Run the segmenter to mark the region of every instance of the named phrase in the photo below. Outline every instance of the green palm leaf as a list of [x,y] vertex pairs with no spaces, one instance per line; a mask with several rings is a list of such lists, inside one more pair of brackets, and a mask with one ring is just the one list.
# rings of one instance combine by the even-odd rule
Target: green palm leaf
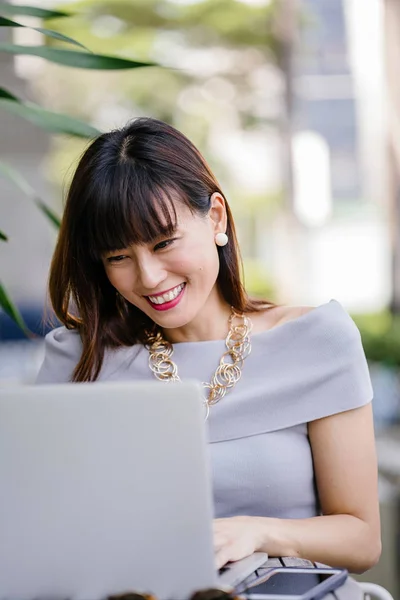
[[79,120],[63,114],[44,109],[39,106],[32,103],[23,103],[10,94],[5,90],[0,88],[0,107],[29,121],[34,124],[51,132],[70,135],[83,138],[90,138],[98,136],[101,132],[94,127]]
[[115,70],[139,68],[143,67],[158,66],[156,63],[133,61],[133,60],[110,56],[101,55],[57,48],[53,48],[42,46],[25,46],[6,43],[0,43],[0,52],[4,52],[16,55],[29,55],[38,56],[55,63],[63,65],[77,68],[101,70]]
[[69,37],[55,31],[39,27],[29,27],[9,19],[0,16],[0,27],[11,27],[15,28],[26,27],[37,31],[49,37],[72,44],[84,49],[84,50],[88,50],[86,47],[75,40]]
[[60,18],[70,16],[70,14],[62,11],[56,11],[44,9],[37,7],[8,4],[0,2],[0,14],[11,15],[20,15],[38,17],[43,19],[47,19]]
[[38,207],[48,219],[56,228],[57,229],[59,229],[61,224],[61,220],[54,211],[38,198],[33,199]]
[[35,195],[33,189],[23,176],[13,168],[7,164],[0,160],[0,174],[8,179],[18,187],[25,195],[33,197]]
[[32,334],[27,327],[18,309],[9,296],[4,287],[0,281],[0,306],[4,311],[22,330],[28,337],[32,337]]
[[0,230],[0,240],[4,241],[8,241],[8,237]]
[[0,175],[2,175],[13,183],[26,195],[33,200],[38,207],[54,226],[59,229],[61,221],[57,214],[40,198],[36,194],[32,187],[20,173],[9,165],[1,161],[0,162]]
[[19,101],[17,97],[7,90],[3,88],[0,87],[0,98],[5,98],[11,100]]

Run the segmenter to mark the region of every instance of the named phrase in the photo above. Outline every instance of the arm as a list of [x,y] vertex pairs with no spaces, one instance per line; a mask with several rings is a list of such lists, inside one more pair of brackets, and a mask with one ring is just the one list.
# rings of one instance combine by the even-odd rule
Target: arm
[[336,566],[344,567],[353,572],[361,572],[370,568],[378,561],[381,551],[379,510],[377,486],[377,469],[371,403],[363,407],[320,419],[309,424],[309,436],[313,454],[316,481],[323,515],[307,519],[281,519],[258,517],[235,517],[231,519],[218,519],[215,525],[217,557],[217,563],[224,564],[229,560],[235,560],[256,550],[265,551],[271,556],[295,556]]
[[321,419],[309,424],[309,436],[312,449],[317,487],[323,516],[309,519],[283,521],[276,524],[276,531],[279,541],[281,555],[290,555],[299,556],[331,565],[345,567],[354,572],[361,572],[370,568],[378,561],[381,551],[379,506],[377,484],[377,469],[371,404],[363,407]]

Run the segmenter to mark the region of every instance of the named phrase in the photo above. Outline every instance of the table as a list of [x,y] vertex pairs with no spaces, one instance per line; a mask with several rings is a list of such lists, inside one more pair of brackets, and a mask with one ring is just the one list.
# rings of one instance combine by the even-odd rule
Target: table
[[[364,594],[358,583],[353,578],[349,577],[345,584],[335,591],[330,593],[325,596],[324,600],[364,600]],[[313,563],[308,560],[291,557],[284,557],[280,558],[269,558],[263,566],[256,570],[258,574],[262,574],[262,570],[273,567],[294,567],[309,568],[313,567],[326,568],[326,565],[319,563]]]

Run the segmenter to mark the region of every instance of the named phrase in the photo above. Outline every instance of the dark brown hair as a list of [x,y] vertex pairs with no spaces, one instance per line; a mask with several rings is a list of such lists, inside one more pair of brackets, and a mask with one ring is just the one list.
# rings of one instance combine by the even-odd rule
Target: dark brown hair
[[[219,184],[201,154],[184,135],[166,123],[151,118],[138,118],[121,129],[100,135],[92,142],[81,158],[71,183],[50,271],[49,291],[53,308],[58,318],[67,328],[79,330],[83,346],[82,356],[73,373],[72,381],[93,381],[98,377],[103,361],[105,349],[146,342],[146,332],[153,324],[148,316],[118,295],[106,276],[101,258],[103,253],[127,247],[132,244],[150,242],[162,235],[170,235],[177,225],[173,199],[177,197],[195,213],[206,215],[210,208],[210,197],[215,192],[222,194]],[[228,245],[219,248],[220,269],[217,281],[223,297],[229,305],[242,312],[256,311],[274,303],[250,299],[245,292],[241,279],[241,263],[236,234],[230,209],[226,203]]]

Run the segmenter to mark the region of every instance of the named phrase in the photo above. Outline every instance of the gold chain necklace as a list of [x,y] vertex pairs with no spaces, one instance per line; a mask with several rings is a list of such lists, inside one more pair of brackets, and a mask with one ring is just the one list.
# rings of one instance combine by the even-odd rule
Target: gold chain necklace
[[[210,407],[220,401],[229,390],[233,388],[240,378],[244,361],[251,352],[250,334],[252,327],[252,323],[249,317],[237,313],[233,308],[229,320],[229,330],[225,343],[227,349],[222,356],[219,364],[210,382],[203,382],[203,386],[208,391],[204,401],[206,412],[205,421],[209,415]],[[161,331],[149,334],[145,346],[149,352],[149,366],[155,377],[161,381],[174,382],[180,382],[177,365],[173,362],[172,357],[174,349],[171,343],[163,338]],[[240,320],[240,324],[235,324],[235,320]]]

